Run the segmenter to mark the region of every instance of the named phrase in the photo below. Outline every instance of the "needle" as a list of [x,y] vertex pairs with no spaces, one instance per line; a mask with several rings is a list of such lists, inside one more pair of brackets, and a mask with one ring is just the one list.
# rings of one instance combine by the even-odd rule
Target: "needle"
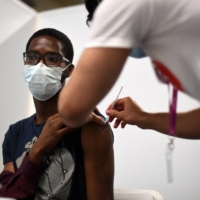
[[[112,106],[110,110],[113,110],[117,100],[118,100],[120,94],[123,88],[123,85],[120,89],[120,90],[115,100],[112,105]],[[105,123],[107,123],[109,119],[110,118],[106,118],[105,121]]]
[[122,86],[114,102],[113,103],[112,108],[111,106],[111,110],[113,110],[116,102],[118,99],[121,92],[123,88],[123,86]]

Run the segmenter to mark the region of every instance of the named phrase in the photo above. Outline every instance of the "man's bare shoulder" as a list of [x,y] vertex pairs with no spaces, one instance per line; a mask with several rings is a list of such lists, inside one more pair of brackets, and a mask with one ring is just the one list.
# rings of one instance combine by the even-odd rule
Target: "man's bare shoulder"
[[100,148],[104,147],[109,146],[114,143],[113,142],[114,138],[113,137],[113,133],[109,124],[104,125],[106,126],[101,126],[97,124],[94,122],[90,122],[86,124],[82,127],[82,142],[85,142],[90,145],[94,145],[97,147],[95,148],[102,147]]
[[82,128],[81,138],[82,142],[84,158],[84,163],[86,179],[87,195],[91,199],[102,200],[100,199],[109,200],[113,200],[113,191],[114,169],[114,163],[113,140],[113,135],[111,130],[109,124],[102,127],[93,122],[85,124]]

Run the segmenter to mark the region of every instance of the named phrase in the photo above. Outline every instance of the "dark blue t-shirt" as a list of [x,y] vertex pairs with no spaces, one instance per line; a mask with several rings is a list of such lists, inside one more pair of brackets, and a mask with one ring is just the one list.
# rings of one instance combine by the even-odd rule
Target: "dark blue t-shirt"
[[[67,134],[63,138],[55,148],[44,157],[42,166],[43,172],[39,179],[35,197],[35,200],[47,199],[70,200],[86,200],[86,191],[85,176],[84,167],[83,152],[81,140],[81,128],[75,132]],[[35,124],[35,114],[30,117],[26,119],[20,121],[10,126],[5,136],[3,144],[3,163],[13,162],[15,170],[19,168],[26,153],[29,152],[33,145],[37,140],[43,128],[44,124]]]

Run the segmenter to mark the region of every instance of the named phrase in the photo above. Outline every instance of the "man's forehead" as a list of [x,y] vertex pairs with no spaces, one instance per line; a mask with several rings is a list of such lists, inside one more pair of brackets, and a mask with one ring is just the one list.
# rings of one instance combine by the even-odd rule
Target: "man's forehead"
[[62,51],[62,43],[57,39],[53,37],[49,36],[40,36],[33,38],[31,42],[30,41],[29,50],[32,49],[48,49],[58,51],[60,51],[58,52]]

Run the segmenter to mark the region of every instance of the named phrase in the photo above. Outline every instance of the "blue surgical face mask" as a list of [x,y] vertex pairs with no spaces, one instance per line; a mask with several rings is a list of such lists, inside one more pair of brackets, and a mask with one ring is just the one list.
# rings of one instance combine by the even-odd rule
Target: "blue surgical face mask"
[[131,52],[129,56],[136,58],[142,58],[147,57],[147,56],[143,50],[139,47],[135,47],[132,52]]
[[24,68],[24,77],[27,85],[34,98],[41,101],[45,101],[49,99],[55,95],[62,87],[61,80],[62,73],[69,65],[65,68],[64,69],[60,67],[48,67],[44,64],[41,62],[34,66],[30,65],[25,65]]

